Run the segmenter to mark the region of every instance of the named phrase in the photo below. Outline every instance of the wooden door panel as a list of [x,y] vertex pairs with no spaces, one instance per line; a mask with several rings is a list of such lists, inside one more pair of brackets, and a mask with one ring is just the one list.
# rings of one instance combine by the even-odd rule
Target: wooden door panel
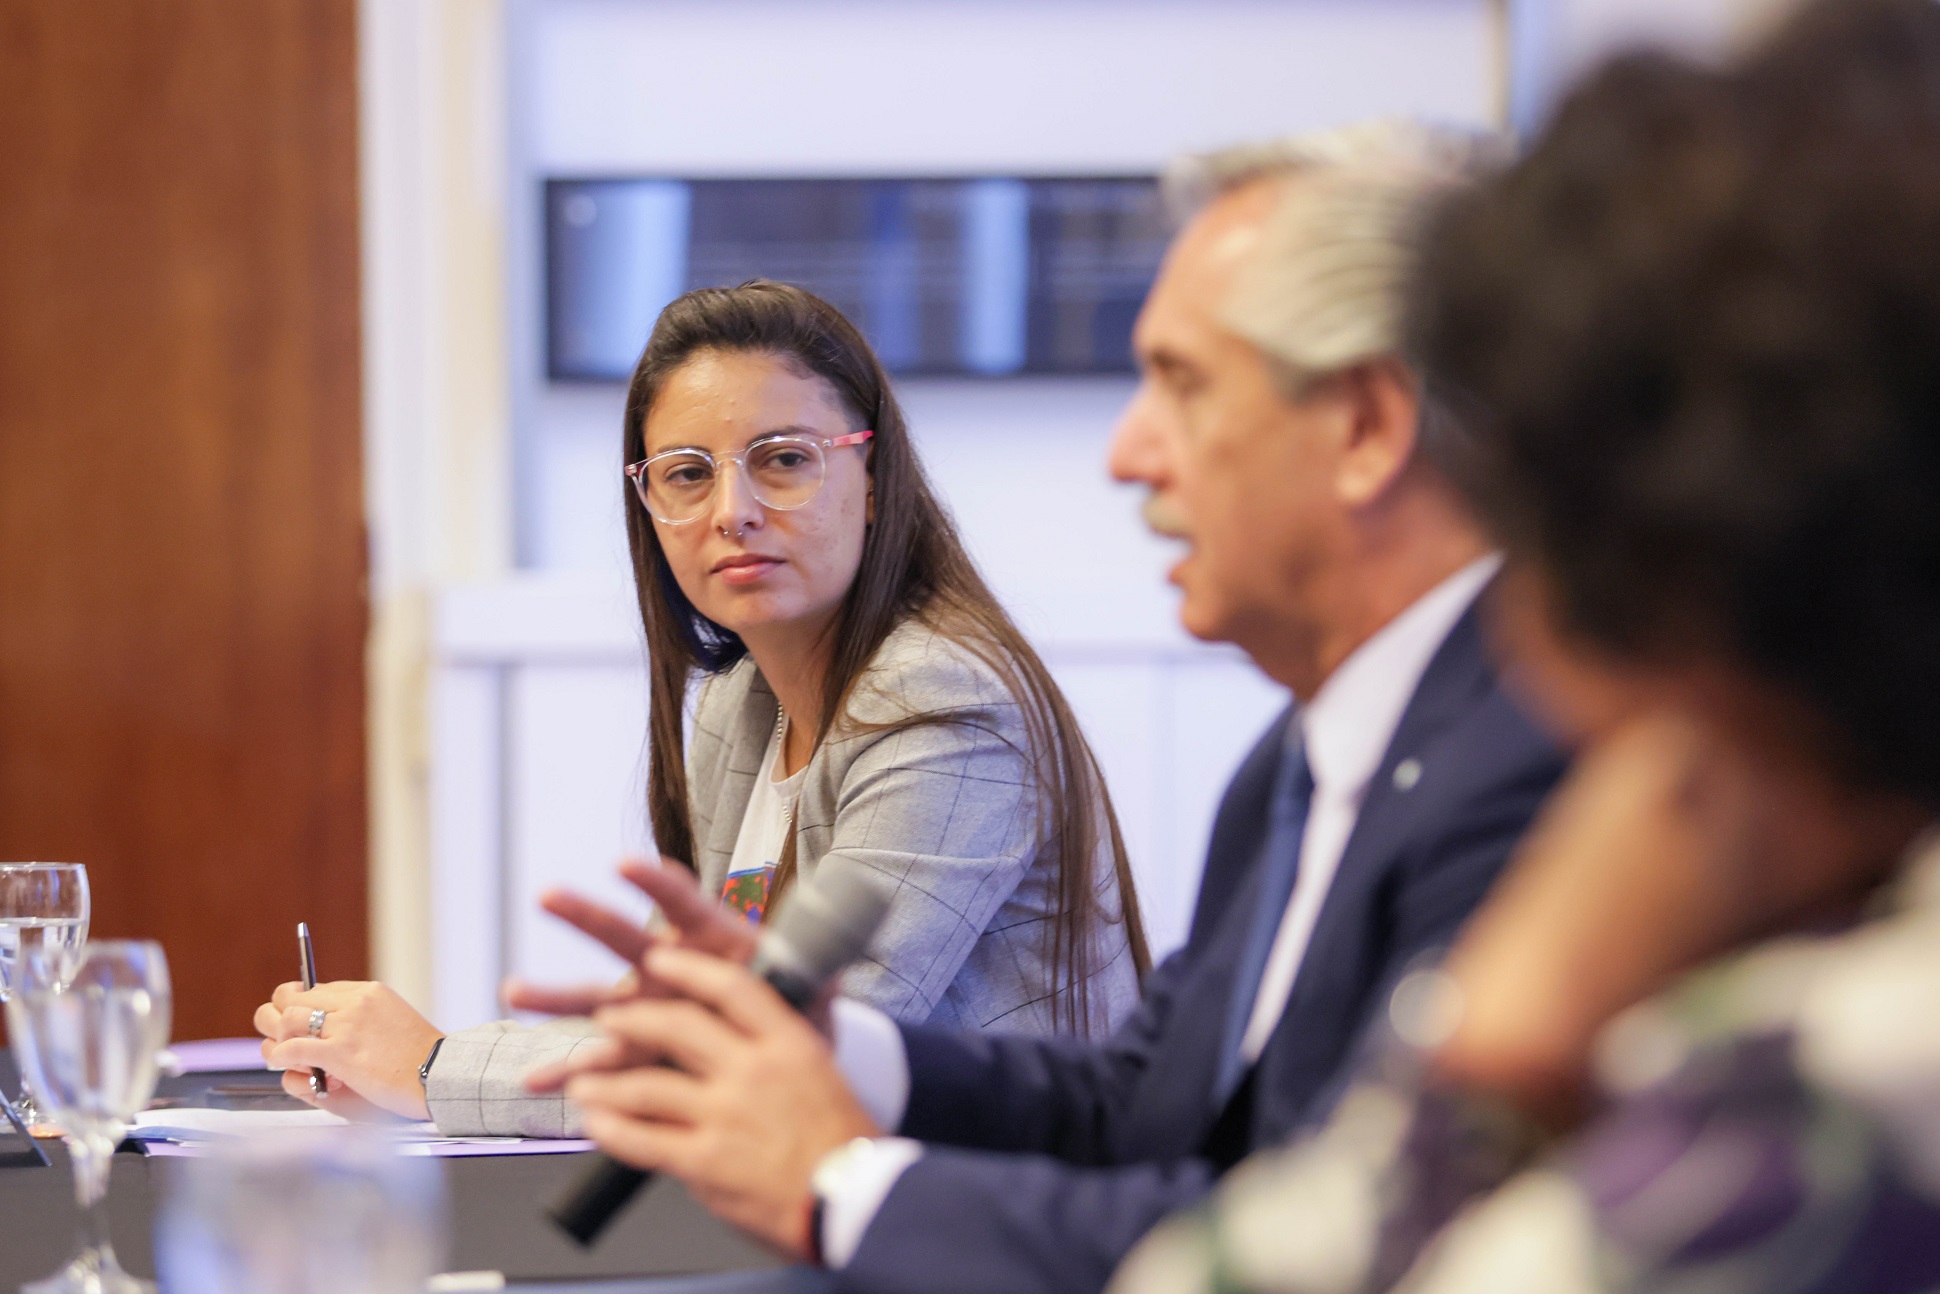
[[71,858],[90,866],[97,934],[161,938],[174,968],[178,1038],[248,1032],[250,1008],[295,969],[294,922],[311,921],[326,976],[363,976],[368,962],[364,650],[366,617],[360,429],[354,0],[0,0],[0,479],[0,858]]

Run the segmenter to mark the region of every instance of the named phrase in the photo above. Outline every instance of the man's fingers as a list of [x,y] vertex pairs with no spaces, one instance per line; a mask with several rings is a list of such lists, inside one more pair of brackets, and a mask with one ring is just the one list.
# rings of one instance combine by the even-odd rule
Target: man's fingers
[[526,1074],[523,1081],[527,1090],[536,1093],[552,1093],[561,1090],[568,1079],[579,1073],[606,1072],[624,1067],[633,1058],[630,1049],[616,1039],[600,1038],[576,1047],[567,1059],[541,1065]]
[[292,981],[277,985],[272,994],[270,1003],[279,1010],[287,1007],[295,995],[304,991],[300,983]]
[[639,921],[567,890],[553,888],[540,896],[541,908],[572,925],[608,948],[629,964],[636,963],[652,943]]
[[666,1171],[678,1177],[686,1160],[685,1149],[691,1133],[683,1129],[633,1119],[623,1115],[599,1109],[583,1111],[583,1126],[585,1133],[610,1155],[636,1168],[648,1171]]
[[662,948],[650,953],[645,964],[649,974],[691,1001],[701,1003],[744,1032],[752,1034],[787,1026],[798,1017],[772,988],[740,964],[706,954],[678,948]]
[[611,984],[590,984],[566,986],[548,986],[531,984],[518,980],[507,980],[502,993],[505,1004],[512,1009],[564,1016],[589,1016],[602,1006],[633,996],[624,987]]
[[711,1073],[722,1056],[739,1042],[734,1032],[717,1014],[702,1005],[682,1000],[640,1001],[603,1008],[595,1017],[597,1024],[623,1044],[651,1058],[665,1058],[697,1075]]
[[566,1085],[565,1096],[583,1110],[598,1109],[662,1123],[691,1124],[693,1109],[700,1095],[700,1083],[690,1075],[661,1066],[643,1066],[616,1073],[589,1073],[576,1076]]
[[685,943],[743,963],[752,957],[757,939],[745,921],[725,910],[718,901],[702,892],[691,870],[676,862],[664,860],[657,865],[632,858],[621,863],[620,874],[651,898],[670,925],[682,935]]

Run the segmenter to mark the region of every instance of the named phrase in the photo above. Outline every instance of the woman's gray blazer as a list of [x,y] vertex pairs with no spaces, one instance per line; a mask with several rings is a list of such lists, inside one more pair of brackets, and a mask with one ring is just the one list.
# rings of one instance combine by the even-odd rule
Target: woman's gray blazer
[[[843,991],[901,1020],[1047,1035],[1055,1030],[1047,924],[1058,905],[1056,841],[1040,850],[1037,802],[1026,751],[1023,712],[993,669],[970,651],[914,618],[895,629],[856,683],[845,717],[811,757],[798,800],[797,866],[804,881],[828,867],[861,868],[892,892],[888,917],[868,953],[844,978]],[[434,1119],[450,1135],[573,1135],[577,1119],[560,1097],[530,1097],[519,1083],[539,1063],[563,1058],[592,1035],[586,1021],[558,1021],[532,1030],[503,1022],[449,1035],[431,1072],[427,1095]],[[697,869],[704,890],[720,893],[743,817],[777,717],[777,701],[749,658],[702,686],[688,744],[688,775]],[[1093,1033],[1107,1032],[1137,1003],[1138,987],[1123,923],[1101,925],[1095,973],[1089,985]],[[1108,846],[1102,842],[1092,868],[1107,912],[1119,906]],[[959,720],[881,731],[876,727],[921,714],[949,714]]]

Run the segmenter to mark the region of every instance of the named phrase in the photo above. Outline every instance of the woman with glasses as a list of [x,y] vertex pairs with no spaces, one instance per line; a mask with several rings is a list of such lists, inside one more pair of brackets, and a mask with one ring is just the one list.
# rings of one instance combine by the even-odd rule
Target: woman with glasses
[[[648,809],[658,850],[691,869],[699,890],[756,926],[822,868],[861,869],[893,895],[885,924],[843,989],[898,1018],[1004,1031],[1107,1033],[1136,1000],[1147,958],[1128,862],[1098,766],[1055,682],[982,580],[925,477],[883,369],[857,329],[828,303],[796,287],[761,281],[686,294],[663,311],[630,383],[624,427],[627,528],[650,671]],[[370,984],[288,985],[256,1016],[272,1063],[322,1067],[331,1079],[326,1105],[348,1114],[370,1104],[460,1133],[570,1134],[575,1120],[558,1098],[527,1095],[523,1075],[592,1038],[589,1022],[570,1019],[532,1030],[497,1024],[444,1036],[386,987]],[[546,905],[635,961],[646,937],[572,896],[550,895]],[[680,901],[665,872],[635,863],[622,870],[663,902]],[[514,1004],[550,1008],[598,1001],[528,992]],[[293,1072],[284,1086],[309,1100],[309,1085]]]

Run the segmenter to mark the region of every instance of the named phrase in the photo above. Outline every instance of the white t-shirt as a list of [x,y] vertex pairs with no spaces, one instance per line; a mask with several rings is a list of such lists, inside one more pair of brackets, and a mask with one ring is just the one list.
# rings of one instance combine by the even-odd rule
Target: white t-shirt
[[789,777],[776,779],[785,727],[778,723],[760,767],[737,836],[722,897],[724,903],[742,913],[753,924],[759,924],[764,916],[774,874],[793,822],[794,809],[807,770],[806,766]]

